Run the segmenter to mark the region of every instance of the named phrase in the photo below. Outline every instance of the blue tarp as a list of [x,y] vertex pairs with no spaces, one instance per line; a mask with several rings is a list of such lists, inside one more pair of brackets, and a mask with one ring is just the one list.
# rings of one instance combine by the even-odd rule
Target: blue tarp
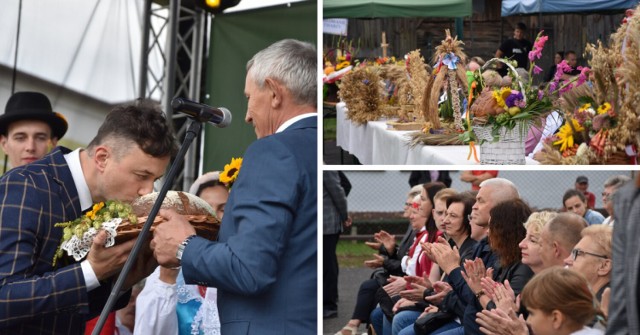
[[568,13],[591,12],[619,10],[623,10],[633,8],[638,5],[638,0],[502,0],[501,16],[508,16],[522,14],[555,13]]

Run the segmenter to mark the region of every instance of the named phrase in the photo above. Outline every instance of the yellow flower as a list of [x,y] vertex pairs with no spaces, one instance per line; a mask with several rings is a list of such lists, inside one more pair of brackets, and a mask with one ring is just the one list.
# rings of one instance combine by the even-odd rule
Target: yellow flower
[[501,92],[495,91],[494,92],[493,90],[492,95],[498,106],[506,109],[506,104]]
[[505,100],[511,93],[511,88],[507,87],[504,87],[500,89],[500,94],[502,99]]
[[611,105],[607,102],[605,102],[605,103],[599,106],[597,110],[597,113],[598,115],[606,113],[611,110]]
[[344,61],[340,63],[335,67],[336,70],[340,70],[347,67],[351,65],[352,64],[348,61]]
[[565,150],[574,146],[574,128],[577,133],[585,129],[575,119],[571,119],[571,124],[573,125],[573,129],[572,129],[571,125],[567,123],[563,125],[560,129],[557,134],[558,140],[552,143],[555,145],[561,145],[560,152],[564,152]]
[[242,164],[242,157],[238,158],[232,158],[230,163],[225,165],[224,169],[220,176],[220,182],[227,184],[229,186],[235,182]]

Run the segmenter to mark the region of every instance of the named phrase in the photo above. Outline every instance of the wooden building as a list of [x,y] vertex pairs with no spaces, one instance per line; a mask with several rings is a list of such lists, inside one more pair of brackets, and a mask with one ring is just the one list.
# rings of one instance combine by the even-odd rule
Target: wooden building
[[[486,60],[493,57],[501,42],[512,37],[514,28],[518,22],[523,22],[529,27],[526,37],[533,42],[540,28],[544,30],[549,39],[543,52],[543,58],[536,64],[547,71],[553,63],[553,56],[556,51],[575,50],[579,57],[578,64],[587,65],[587,60],[583,55],[586,45],[600,40],[607,45],[609,37],[619,26],[624,15],[623,13],[536,15],[501,17],[501,0],[473,0],[473,16],[460,19],[428,17],[428,13],[417,13],[415,18],[349,19],[347,38],[356,50],[356,57],[370,59],[382,56],[381,43],[382,32],[386,32],[386,40],[389,45],[388,54],[400,57],[413,50],[420,49],[422,54],[429,63],[434,49],[445,36],[445,29],[450,29],[453,35],[458,34],[457,27],[462,27],[462,39],[465,43],[465,51],[469,57],[479,56]],[[324,34],[324,49],[336,47],[337,37]]]

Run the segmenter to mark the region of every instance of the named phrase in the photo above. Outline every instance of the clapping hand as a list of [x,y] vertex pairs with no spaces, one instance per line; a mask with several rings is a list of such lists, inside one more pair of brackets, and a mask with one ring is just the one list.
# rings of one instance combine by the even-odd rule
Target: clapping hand
[[465,271],[461,273],[467,284],[474,294],[478,294],[482,289],[481,283],[481,279],[485,277],[492,277],[493,269],[486,270],[483,262],[481,258],[477,258],[473,261],[469,260],[465,260],[464,267]]
[[504,285],[497,283],[494,290],[494,296],[492,299],[496,305],[496,307],[506,312],[510,310],[519,310],[519,300],[520,299],[516,300],[515,293],[511,287],[509,281],[505,279]]
[[387,293],[390,297],[396,296],[397,295],[403,290],[406,288],[406,282],[404,278],[402,277],[394,276],[390,276],[388,280],[389,282],[388,284],[383,287],[383,288]]
[[375,268],[382,267],[384,262],[384,257],[378,254],[373,254],[374,259],[372,260],[368,260],[364,261],[364,265],[371,268]]
[[372,242],[366,241],[365,244],[366,245],[372,249],[376,251],[379,251],[381,246],[382,246],[382,243],[378,242]]
[[492,310],[484,310],[476,314],[477,318],[476,321],[480,327],[480,331],[488,335],[528,335],[529,333],[526,323],[522,315],[518,317],[512,308],[507,313],[499,309],[494,309]]
[[427,302],[429,302],[435,305],[440,304],[448,293],[453,290],[451,286],[446,282],[440,281],[438,281],[432,284],[435,292],[435,294],[428,296],[424,298]]
[[423,293],[427,288],[423,286],[419,285],[415,283],[410,283],[411,289],[404,290],[399,293],[401,297],[412,301],[417,302],[421,300],[423,296]]
[[391,254],[394,252],[396,244],[396,240],[395,235],[392,235],[387,232],[383,230],[379,232],[374,234],[374,238],[377,242],[382,243],[387,251]]
[[458,267],[460,262],[460,256],[457,247],[451,248],[444,238],[438,237],[437,243],[431,243],[430,247],[430,251],[433,256],[434,260],[442,269],[445,273],[449,274],[452,270]]

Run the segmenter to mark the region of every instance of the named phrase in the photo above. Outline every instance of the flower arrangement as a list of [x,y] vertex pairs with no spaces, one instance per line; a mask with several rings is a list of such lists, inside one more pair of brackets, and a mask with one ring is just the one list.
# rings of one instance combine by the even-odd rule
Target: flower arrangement
[[74,220],[55,224],[54,227],[63,228],[63,235],[61,243],[54,256],[53,265],[55,266],[57,260],[63,257],[65,251],[77,261],[85,257],[89,250],[93,239],[100,229],[104,229],[108,231],[107,247],[113,246],[115,242],[116,229],[120,223],[124,220],[134,223],[138,222],[137,216],[132,212],[132,208],[130,204],[115,200],[111,200],[94,204],[91,209],[84,214]]
[[239,174],[243,159],[241,157],[237,158],[232,158],[229,164],[226,164],[222,173],[221,173],[219,178],[220,182],[224,183],[226,187],[230,190],[238,175]]
[[640,44],[640,12],[628,11],[627,16],[617,31],[612,35],[609,48],[605,48],[599,40],[597,45],[588,45],[586,52],[590,54],[589,69],[581,68],[576,85],[582,82],[588,82],[579,89],[573,87],[567,92],[568,83],[558,80],[566,70],[566,65],[562,63],[558,65],[558,71],[553,80],[563,98],[562,108],[565,115],[565,123],[555,135],[547,140],[538,160],[544,164],[637,164],[638,153],[637,149],[640,144],[640,112],[636,98],[640,93],[640,58],[639,54]]
[[323,99],[326,101],[332,101],[336,99],[337,84],[341,80],[343,76],[350,72],[358,63],[355,59],[355,55],[358,53],[359,47],[354,47],[353,40],[348,40],[340,36],[337,41],[332,41],[332,45],[336,46],[327,50],[323,54],[324,65],[323,68]]
[[[486,149],[494,142],[498,146],[504,142],[512,142],[513,158],[509,163],[524,164],[524,141],[531,126],[541,124],[543,115],[554,110],[557,99],[564,94],[584,85],[590,70],[588,67],[579,67],[580,76],[567,78],[564,74],[573,70],[564,62],[558,65],[558,69],[553,80],[544,87],[539,87],[533,84],[533,77],[541,73],[542,69],[536,65],[536,61],[541,58],[543,49],[548,39],[541,30],[537,36],[528,57],[530,65],[528,70],[516,69],[514,62],[506,59],[493,59],[486,63],[481,70],[474,74],[474,79],[468,101],[470,107],[466,117],[465,132],[460,136],[460,140],[471,145],[469,157],[473,154],[477,162],[478,160],[473,144],[479,140],[481,150]],[[507,66],[509,77],[502,78],[496,73],[487,68],[494,63],[501,63]],[[565,146],[569,144],[570,138],[566,136]],[[500,158],[489,163],[501,163]]]

